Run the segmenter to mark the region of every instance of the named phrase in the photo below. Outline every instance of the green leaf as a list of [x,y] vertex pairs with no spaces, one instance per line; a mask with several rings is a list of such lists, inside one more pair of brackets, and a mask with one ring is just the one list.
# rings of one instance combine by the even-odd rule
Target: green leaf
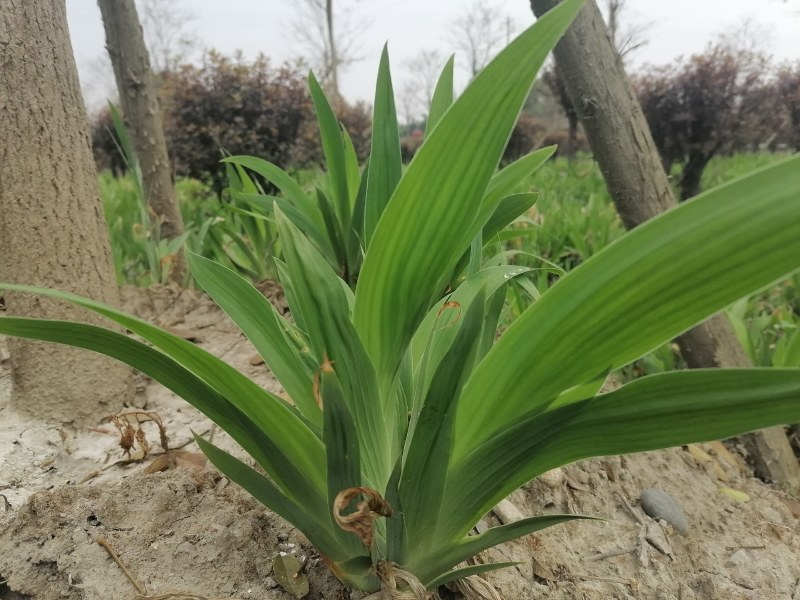
[[344,397],[358,430],[366,484],[376,489],[383,489],[389,476],[394,460],[388,451],[389,441],[388,428],[379,394],[373,365],[358,336],[350,318],[350,308],[346,292],[341,280],[304,235],[277,210],[276,215],[288,272],[292,283],[293,298],[302,314],[312,348],[320,365],[327,360],[332,361],[343,390]]
[[454,71],[454,56],[451,55],[442,71],[436,85],[432,98],[428,116],[426,121],[425,136],[427,138],[453,103],[454,95],[453,75]]
[[773,359],[773,365],[777,367],[793,367],[800,368],[800,328],[793,331],[786,331],[781,338],[776,346]]
[[[326,448],[327,460],[328,506],[333,508],[336,497],[341,491],[362,485],[360,461],[359,441],[356,426],[343,398],[342,390],[332,365],[325,364],[320,368],[321,392],[324,409],[324,441]],[[337,532],[337,540],[353,557],[364,553],[365,549],[357,537],[348,532]]]
[[366,193],[366,181],[359,171],[358,157],[349,134],[343,127],[342,132],[345,150],[348,180],[348,187],[351,203],[347,229],[343,233],[345,244],[346,267],[343,278],[349,284],[355,283],[360,265],[362,253],[362,239],[363,223],[355,223],[356,212],[363,210],[364,206],[360,196]]
[[539,195],[538,193],[520,193],[507,196],[502,199],[484,227],[482,236],[484,240],[491,241],[502,230],[527,211],[532,207]]
[[[565,389],[588,382],[609,370],[629,363],[727,305],[800,267],[800,202],[800,157],[793,158],[716,188],[657,217],[614,242],[562,278],[511,325],[478,368],[465,389],[459,405],[455,456],[464,456],[471,448],[517,422],[521,415],[543,410]],[[503,403],[485,402],[488,397],[503,398]]]
[[464,314],[463,323],[447,352],[438,364],[421,411],[415,422],[400,481],[400,498],[407,524],[408,543],[411,547],[426,548],[435,544],[434,534],[444,492],[452,443],[452,428],[454,417],[454,402],[470,372],[480,338],[484,315],[485,295],[481,289],[474,300]]
[[345,148],[339,123],[323,91],[313,74],[309,72],[309,85],[320,131],[320,135],[328,172],[335,210],[341,231],[347,231],[350,226],[351,211]]
[[316,192],[317,204],[322,215],[323,221],[333,253],[332,257],[328,257],[328,262],[332,264],[337,269],[340,276],[344,277],[347,275],[348,261],[348,250],[346,245],[346,241],[350,233],[343,230],[327,195],[321,189],[317,188]]
[[437,548],[435,552],[425,553],[418,557],[419,563],[418,571],[423,580],[433,577],[474,556],[487,549],[514,539],[566,522],[577,520],[593,519],[593,517],[578,515],[546,515],[526,518],[509,524],[491,528],[481,534],[465,536],[456,543],[448,544],[441,548]]
[[504,265],[484,269],[466,280],[451,294],[439,301],[429,312],[419,327],[412,342],[411,354],[418,387],[416,394],[420,399],[426,396],[431,374],[436,370],[441,359],[451,346],[463,323],[462,316],[470,307],[482,290],[489,296],[493,295],[510,280],[528,271],[526,267]]
[[379,223],[363,264],[357,287],[354,321],[369,353],[373,357],[382,388],[393,379],[405,349],[417,326],[444,288],[446,281],[474,235],[468,235],[481,207],[484,194],[537,72],[549,51],[582,5],[582,0],[565,0],[513,42],[480,74],[446,113],[420,149],[396,189]]
[[229,163],[250,169],[277,187],[288,201],[305,215],[319,228],[322,224],[318,209],[315,204],[292,177],[281,168],[268,161],[254,157],[237,155],[224,158],[222,162]]
[[441,511],[439,533],[444,539],[465,534],[482,515],[510,492],[549,469],[588,457],[632,453],[726,438],[759,428],[800,421],[800,369],[711,369],[667,372],[642,378],[612,392],[552,409],[540,414],[517,419],[514,424],[454,462],[448,477],[447,494],[443,506],[458,503],[460,513]]
[[384,46],[380,61],[375,98],[372,132],[370,162],[366,194],[364,235],[364,245],[368,248],[374,230],[402,174],[402,161],[396,111],[389,63],[388,48]]
[[537,170],[551,158],[556,150],[556,146],[548,146],[540,149],[513,162],[494,175],[487,188],[482,207],[491,215],[503,198],[511,194],[519,184]]
[[313,396],[312,378],[288,337],[281,323],[283,319],[268,300],[248,282],[230,270],[212,261],[187,251],[187,260],[192,274],[199,284],[239,327],[252,343],[302,414],[317,427],[322,427],[322,416]]
[[425,586],[429,589],[434,589],[439,586],[459,579],[463,579],[473,575],[476,575],[496,570],[512,567],[521,564],[520,562],[509,562],[478,564],[449,571],[430,581]]

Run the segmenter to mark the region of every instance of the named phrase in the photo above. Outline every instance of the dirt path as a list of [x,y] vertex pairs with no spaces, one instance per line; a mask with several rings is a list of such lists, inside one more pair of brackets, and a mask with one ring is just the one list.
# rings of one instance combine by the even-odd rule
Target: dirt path
[[[150,596],[189,591],[172,598],[293,598],[275,580],[271,562],[282,552],[305,558],[312,599],[342,600],[351,597],[327,571],[304,537],[209,467],[193,466],[191,453],[179,468],[152,474],[142,473],[150,462],[122,464],[117,431],[99,415],[97,429],[73,432],[16,414],[7,405],[11,382],[8,370],[0,369],[0,491],[11,505],[6,512],[0,497],[0,582],[0,599],[129,599],[140,594],[98,540],[104,538]],[[510,512],[498,510],[502,519],[514,519],[514,508],[523,515],[576,512],[604,517],[607,521],[569,523],[486,552],[483,560],[520,561],[519,566],[486,576],[504,598],[701,600],[710,599],[800,600],[800,506],[782,493],[753,479],[738,456],[714,445],[580,462],[512,494]],[[125,308],[185,334],[275,392],[279,389],[263,365],[252,364],[255,352],[235,327],[201,294],[164,288],[150,291],[128,290]],[[215,443],[235,452],[235,446],[196,410],[141,376],[135,406],[157,412],[166,426],[171,446],[195,454],[190,429],[214,436]],[[644,516],[638,501],[642,490],[659,487],[679,502],[689,521],[689,532],[682,536]],[[156,459],[160,450],[155,427],[145,425]],[[498,516],[489,514],[484,525],[499,524]],[[5,346],[0,338],[0,362]]]

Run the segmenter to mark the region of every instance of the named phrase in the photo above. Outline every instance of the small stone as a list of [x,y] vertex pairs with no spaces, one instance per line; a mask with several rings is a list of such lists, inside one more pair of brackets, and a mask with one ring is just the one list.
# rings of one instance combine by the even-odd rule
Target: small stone
[[683,535],[687,535],[689,528],[689,524],[686,516],[681,507],[676,500],[662,490],[656,489],[649,489],[642,492],[640,497],[640,501],[642,508],[646,514],[656,520],[662,519],[668,523],[679,533]]
[[233,592],[235,588],[234,584],[230,581],[228,581],[220,588],[221,592],[227,595],[231,594]]
[[738,567],[750,562],[750,558],[747,553],[745,549],[740,549],[731,555],[725,563],[725,567]]
[[538,479],[544,483],[544,484],[553,489],[559,488],[564,483],[564,473],[562,468],[555,468],[540,475]]

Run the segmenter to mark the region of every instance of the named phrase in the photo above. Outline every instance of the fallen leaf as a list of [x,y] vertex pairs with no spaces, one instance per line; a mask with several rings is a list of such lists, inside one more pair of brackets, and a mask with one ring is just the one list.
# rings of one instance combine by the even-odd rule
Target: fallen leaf
[[712,464],[712,468],[717,478],[724,482],[730,481],[730,478],[725,471],[716,460]]
[[800,501],[792,499],[785,498],[781,498],[781,500],[790,510],[794,516],[796,518],[800,519]]
[[297,598],[302,598],[309,593],[309,583],[307,578],[302,572],[302,566],[299,560],[291,555],[279,555],[275,557],[273,564],[273,575],[278,584]]
[[202,453],[186,451],[176,451],[158,456],[148,465],[143,470],[143,474],[151,474],[164,471],[170,468],[172,459],[176,468],[203,468],[207,462],[206,456]]
[[571,478],[567,477],[566,480],[567,485],[574,490],[586,492],[590,491],[589,487],[576,481]]
[[727,487],[720,487],[719,491],[723,494],[735,501],[744,503],[750,501],[751,499],[749,495],[741,491],[737,490]]
[[554,582],[558,581],[558,579],[551,569],[533,557],[532,560],[532,568],[534,576],[546,581],[550,582]]
[[698,462],[703,463],[709,462],[713,460],[712,457],[701,448],[695,444],[688,444],[686,448],[690,455],[692,455]]
[[176,465],[185,468],[203,468],[207,463],[207,458],[202,452],[178,451],[173,453],[176,460]]
[[746,467],[742,459],[731,453],[725,445],[720,441],[714,441],[707,444],[718,458],[740,472],[746,472]]
[[156,457],[141,471],[145,474],[151,474],[167,470],[169,468],[170,464],[169,458],[165,455],[161,455]]

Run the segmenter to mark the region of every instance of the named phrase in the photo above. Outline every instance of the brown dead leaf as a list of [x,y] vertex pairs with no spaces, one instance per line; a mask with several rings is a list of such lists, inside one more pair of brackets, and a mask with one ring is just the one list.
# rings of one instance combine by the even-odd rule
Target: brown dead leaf
[[567,477],[566,480],[567,485],[574,490],[586,492],[590,491],[589,487],[574,480],[574,479]]
[[192,469],[201,469],[207,464],[207,458],[201,453],[179,450],[158,456],[148,465],[141,471],[145,474],[151,474],[168,470],[172,466],[177,468]]
[[207,463],[207,458],[202,452],[178,451],[173,453],[177,466],[184,468],[204,468]]
[[787,506],[794,516],[795,518],[800,519],[800,501],[794,499],[786,498],[781,498],[781,501]]
[[142,471],[145,474],[151,474],[168,470],[170,466],[170,459],[165,455],[161,455],[154,458]]
[[532,560],[532,568],[534,576],[540,579],[544,580],[548,582],[554,583],[558,581],[558,579],[551,569],[533,557]]
[[741,473],[746,472],[747,468],[745,464],[741,458],[731,453],[725,445],[720,441],[714,441],[706,444],[706,446],[710,448],[711,452],[717,456],[719,460],[734,468],[737,472]]

